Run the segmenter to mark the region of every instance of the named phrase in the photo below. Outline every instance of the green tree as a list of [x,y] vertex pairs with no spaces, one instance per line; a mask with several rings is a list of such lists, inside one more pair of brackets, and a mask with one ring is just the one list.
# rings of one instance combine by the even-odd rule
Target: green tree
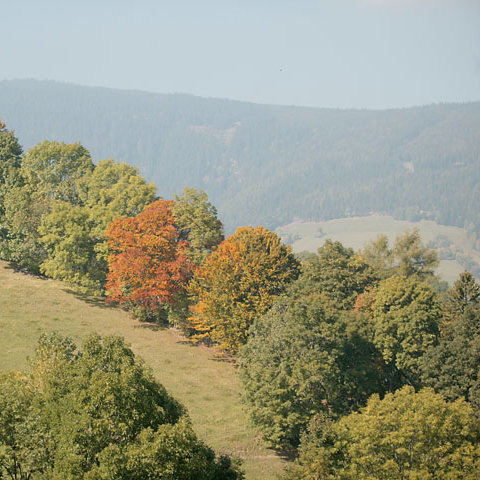
[[463,314],[468,309],[476,309],[480,307],[480,286],[471,273],[467,271],[465,271],[460,274],[459,279],[455,281],[453,287],[447,292],[446,311],[447,315],[455,316],[459,314]]
[[3,197],[8,189],[13,186],[21,184],[20,168],[21,164],[21,157],[23,152],[22,148],[14,134],[14,132],[6,129],[6,125],[0,120],[0,221],[2,224],[3,208]]
[[88,172],[79,179],[78,183],[79,197],[82,204],[89,209],[91,219],[96,221],[94,228],[94,235],[101,238],[108,225],[116,218],[136,216],[149,204],[156,200],[156,188],[154,184],[147,184],[144,178],[139,173],[138,169],[125,163],[119,163],[110,158],[97,163],[94,169]]
[[49,214],[55,202],[59,200],[77,205],[80,201],[77,180],[83,175],[94,168],[88,151],[78,143],[69,145],[62,143],[45,141],[30,149],[23,158],[19,172],[21,179],[6,190],[3,196],[3,238],[0,244],[0,253],[3,258],[12,261],[34,273],[40,273],[40,266],[48,254],[40,238],[39,228],[44,217]]
[[246,398],[253,422],[261,429],[264,436],[274,447],[295,448],[298,444],[301,432],[313,414],[322,411],[327,411],[343,400],[340,378],[342,374],[339,368],[339,359],[345,339],[345,333],[336,313],[326,307],[320,299],[290,300],[283,298],[278,300],[266,314],[254,323],[248,342],[240,351],[241,374]]
[[40,240],[40,235],[38,231],[43,216],[49,212],[51,201],[45,196],[36,194],[29,185],[11,187],[5,194],[3,199],[4,203],[4,235],[0,242],[0,256],[4,259],[13,262],[19,266],[33,273],[40,273],[40,265],[46,257],[46,251]]
[[418,229],[414,229],[396,237],[393,249],[393,253],[396,263],[396,274],[402,276],[416,276],[419,280],[424,280],[428,277],[433,275],[435,269],[439,262],[435,251],[422,244]]
[[366,263],[371,266],[378,277],[383,280],[391,276],[393,272],[392,269],[394,262],[394,258],[393,253],[389,246],[388,238],[386,235],[381,234],[376,239],[365,244],[360,254]]
[[12,248],[11,241],[14,237],[10,222],[11,210],[6,215],[6,211],[9,207],[4,204],[9,203],[12,195],[11,193],[12,189],[16,189],[22,185],[22,177],[20,172],[22,149],[13,131],[7,130],[5,124],[0,121],[0,258],[11,260],[11,252]]
[[186,187],[180,195],[175,195],[175,202],[172,208],[173,215],[175,216],[177,225],[180,230],[180,237],[189,241],[190,246],[189,257],[196,265],[201,265],[212,251],[223,241],[223,225],[217,217],[217,210],[208,200],[207,193],[192,188]]
[[418,229],[412,229],[396,236],[393,248],[390,248],[388,238],[384,235],[380,235],[374,240],[366,244],[360,253],[365,262],[371,266],[378,277],[382,280],[394,275],[410,277],[414,276],[419,280],[433,279],[434,272],[439,263],[437,256],[436,251],[422,244]]
[[290,472],[289,478],[364,480],[448,480],[454,479],[471,480],[477,479],[480,466],[479,430],[471,408],[465,401],[460,399],[453,403],[448,402],[428,388],[416,393],[412,387],[407,386],[392,394],[387,394],[382,401],[377,394],[371,397],[366,407],[341,419],[333,425],[323,420],[312,426],[302,443],[299,465]]
[[447,294],[447,301],[445,310],[446,318],[442,325],[441,334],[439,344],[428,349],[421,361],[422,379],[424,384],[432,387],[450,401],[460,398],[465,398],[473,404],[477,414],[480,414],[480,292],[479,285],[468,272],[463,272]]
[[34,389],[27,376],[18,372],[0,373],[0,478],[6,478],[22,480],[27,480],[37,472],[42,472],[45,465],[49,463],[48,452],[45,447],[49,444],[48,439],[44,434],[42,426],[36,414]]
[[142,430],[135,441],[130,444],[123,450],[116,445],[112,444],[102,451],[99,457],[99,466],[94,468],[85,476],[85,480],[115,480],[119,479],[142,480],[149,478],[171,480],[191,480],[195,479],[216,480],[234,480],[243,478],[236,465],[234,465],[229,457],[223,456],[217,459],[213,451],[198,440],[189,422],[183,419],[175,424],[166,424],[161,426],[155,431],[148,429]]
[[87,149],[78,143],[70,144],[61,143],[54,141],[43,141],[28,151],[22,163],[22,172],[26,182],[39,194],[43,194],[54,199],[66,201],[72,204],[79,204],[77,180],[87,173],[93,170],[94,166],[90,154]]
[[365,289],[377,280],[373,270],[363,261],[362,257],[349,248],[344,247],[339,241],[334,242],[328,239],[323,246],[319,248],[316,256],[302,264],[301,282],[296,285],[300,285],[303,290],[307,284],[313,289],[326,294],[339,309],[351,309],[358,295],[362,293]]
[[341,415],[363,406],[370,394],[382,390],[382,373],[377,367],[378,352],[365,336],[359,317],[350,319],[345,313],[340,312],[327,296],[321,293],[312,293],[300,278],[291,285],[283,296],[276,300],[271,309],[253,323],[247,343],[240,351],[239,359],[246,400],[254,423],[261,429],[266,439],[276,447],[291,448],[298,446],[300,435],[313,415],[320,412],[335,416]]
[[428,348],[436,343],[439,333],[438,324],[441,317],[441,306],[436,294],[427,284],[410,278],[394,276],[382,281],[375,292],[375,299],[372,306],[374,333],[374,342],[381,353],[385,362],[392,365],[402,373],[404,381],[415,384],[418,373],[418,361]]
[[195,436],[184,408],[167,393],[163,387],[154,380],[150,371],[141,360],[137,359],[121,338],[92,335],[85,340],[80,352],[70,340],[54,334],[41,337],[33,362],[31,374],[2,376],[0,392],[0,478],[23,479],[123,479],[127,480],[148,478],[191,479],[202,478],[220,480],[219,472],[225,472],[225,478],[242,478],[237,468],[227,459],[219,458]]
[[105,232],[109,224],[116,218],[135,216],[155,199],[155,186],[146,183],[135,168],[124,163],[119,164],[109,159],[98,163],[93,171],[89,171],[79,178],[75,187],[78,191],[79,204],[75,205],[62,201],[53,201],[50,212],[42,218],[42,222],[38,230],[41,235],[40,240],[49,257],[41,264],[40,270],[48,276],[78,285],[96,293],[103,293],[108,268],[107,259],[109,251]]
[[41,272],[52,278],[61,280],[84,287],[90,291],[101,293],[105,281],[107,268],[105,262],[98,258],[95,248],[97,244],[96,239],[92,232],[92,221],[87,208],[77,205],[72,205],[67,202],[56,201],[50,213],[42,218],[42,223],[38,229],[41,236],[40,240],[47,253],[47,257],[42,263],[40,267]]

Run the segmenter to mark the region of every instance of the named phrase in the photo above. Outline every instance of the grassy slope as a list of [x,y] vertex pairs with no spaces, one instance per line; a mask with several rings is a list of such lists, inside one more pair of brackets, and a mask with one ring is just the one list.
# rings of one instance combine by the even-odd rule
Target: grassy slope
[[[392,245],[396,235],[417,227],[424,243],[428,243],[438,236],[443,235],[447,237],[456,245],[472,255],[475,260],[480,264],[480,252],[472,249],[471,243],[466,237],[464,230],[457,227],[439,225],[431,221],[412,222],[395,220],[388,216],[370,216],[338,219],[322,222],[296,222],[277,228],[276,232],[280,234],[286,234],[296,239],[292,244],[294,252],[307,251],[314,251],[322,245],[328,237],[356,250],[361,249],[365,243],[376,238],[381,233],[387,235]],[[441,261],[437,272],[442,278],[450,283],[456,280],[464,268],[455,261]]]
[[195,347],[185,343],[176,332],[168,329],[155,330],[131,319],[127,313],[117,308],[105,306],[102,300],[98,301],[73,295],[61,282],[42,279],[14,272],[4,262],[0,262],[0,368],[4,370],[27,368],[27,355],[31,355],[39,335],[45,331],[57,330],[64,334],[70,335],[77,341],[89,333],[94,331],[102,335],[112,334],[124,336],[134,349],[153,369],[155,376],[173,395],[187,406],[197,433],[211,446],[219,452],[234,454],[243,458],[248,479],[271,479],[283,469],[284,462],[264,445],[257,433],[248,426],[247,418],[240,401],[241,386],[233,365],[217,359],[213,350],[201,346]]

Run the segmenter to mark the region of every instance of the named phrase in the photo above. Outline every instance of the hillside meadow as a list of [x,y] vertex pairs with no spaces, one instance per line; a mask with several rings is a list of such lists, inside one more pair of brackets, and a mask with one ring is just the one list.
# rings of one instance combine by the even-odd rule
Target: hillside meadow
[[243,459],[247,480],[273,479],[283,470],[285,462],[265,445],[258,433],[250,427],[241,400],[241,385],[233,365],[219,357],[213,349],[189,344],[175,330],[158,328],[154,325],[136,321],[126,312],[116,307],[106,305],[102,299],[87,297],[77,294],[60,282],[15,272],[6,262],[0,262],[0,370],[18,370],[28,368],[27,357],[32,355],[36,342],[41,333],[55,330],[65,335],[69,335],[78,342],[89,333],[96,332],[102,335],[121,335],[130,343],[135,353],[143,358],[152,369],[157,380],[163,384],[169,392],[187,407],[197,434],[218,452],[232,454]]
[[[329,238],[335,241],[339,241],[344,245],[358,251],[368,242],[375,239],[379,234],[386,234],[392,246],[396,236],[408,230],[418,229],[423,242],[428,244],[442,237],[448,240],[457,250],[466,253],[476,264],[480,266],[480,252],[474,248],[463,229],[456,227],[440,225],[432,221],[423,220],[418,222],[413,222],[401,220],[395,220],[392,216],[372,215],[371,216],[344,218],[321,222],[304,221],[299,220],[283,226],[276,229],[276,233],[280,235],[285,242],[291,244],[294,252],[308,251],[314,252]],[[457,279],[459,275],[465,268],[454,259],[441,260],[437,272],[440,277],[451,284]]]

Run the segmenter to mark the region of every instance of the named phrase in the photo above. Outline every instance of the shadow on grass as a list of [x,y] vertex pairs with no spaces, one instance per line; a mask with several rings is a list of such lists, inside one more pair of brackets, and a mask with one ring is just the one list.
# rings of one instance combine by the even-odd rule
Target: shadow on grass
[[185,340],[179,340],[175,343],[193,347],[199,347],[200,345],[200,343],[199,342],[195,342],[188,339],[183,339]]
[[77,299],[91,306],[98,307],[104,309],[115,309],[119,307],[110,303],[106,302],[105,298],[84,293],[76,290],[72,288],[68,288],[63,288],[63,291],[73,296]]
[[35,278],[42,280],[46,280],[50,279],[46,276],[39,273],[33,273],[29,271],[24,267],[22,267],[12,262],[7,262],[6,266],[5,267],[6,269],[11,270],[15,273],[23,274],[23,275]]
[[275,453],[275,455],[281,458],[286,461],[291,462],[292,462],[298,458],[298,451],[296,450],[285,450],[272,448],[274,449],[272,449]]
[[181,344],[195,348],[202,347],[207,347],[211,351],[213,355],[209,360],[216,362],[235,364],[236,366],[237,362],[235,357],[227,353],[217,349],[216,347],[210,344],[200,341],[194,341],[184,337],[182,340],[177,340],[176,344]]
[[214,354],[213,358],[209,359],[215,362],[218,362],[232,364],[236,366],[237,364],[236,358],[232,356],[222,352],[218,352]]
[[161,331],[166,330],[170,327],[167,325],[155,323],[143,322],[142,323],[134,325],[134,328],[147,329],[153,331]]

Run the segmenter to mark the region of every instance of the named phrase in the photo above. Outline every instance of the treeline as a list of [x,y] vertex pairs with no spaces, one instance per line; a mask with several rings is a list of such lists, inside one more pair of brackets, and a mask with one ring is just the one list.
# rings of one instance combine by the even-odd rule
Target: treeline
[[[295,257],[276,234],[263,227],[241,227],[225,239],[216,210],[203,192],[187,188],[173,200],[157,199],[153,185],[148,185],[133,168],[109,160],[93,165],[89,153],[79,144],[40,143],[24,155],[13,133],[2,126],[0,130],[2,257],[27,268],[105,295],[108,301],[120,303],[144,320],[170,322],[180,327],[189,339],[215,345],[237,360],[252,421],[274,447],[298,454],[298,459],[286,474],[287,478],[402,479],[476,479],[480,468],[480,287],[468,271],[449,289],[433,274],[438,263],[435,252],[422,244],[417,230],[398,236],[392,247],[384,235],[357,252],[329,239],[316,253]],[[147,452],[160,446],[145,432],[123,451],[94,452],[96,478],[138,478],[131,473],[145,434],[156,446],[146,445]],[[107,477],[114,465],[123,474]],[[105,459],[105,470],[98,470],[98,459]]]
[[[4,124],[0,124],[0,257],[30,272],[65,281],[92,293],[104,294],[109,270],[109,255],[116,251],[122,226],[133,235],[132,228],[127,225],[135,216],[140,224],[137,228],[141,236],[149,226],[157,236],[163,236],[158,246],[167,250],[166,242],[170,242],[171,249],[168,253],[174,261],[181,251],[187,250],[185,268],[187,278],[191,268],[187,264],[197,264],[223,237],[222,223],[216,218],[216,210],[208,201],[206,194],[188,188],[174,201],[158,200],[155,185],[146,183],[135,168],[109,159],[93,164],[90,154],[81,144],[69,144],[45,141],[32,148],[24,155],[17,138]],[[141,261],[141,247],[138,245],[134,256],[137,262]],[[120,268],[111,258],[111,269]],[[155,218],[147,218],[152,211]],[[144,248],[155,249],[155,244]],[[134,240],[128,238],[125,245]],[[147,237],[143,236],[142,241],[146,242]],[[110,285],[113,290],[113,276]]]
[[480,103],[448,104],[384,111],[320,109],[259,105],[216,99],[206,99],[185,95],[165,95],[92,88],[49,82],[27,81],[2,81],[0,85],[0,113],[30,147],[44,139],[72,142],[79,140],[91,150],[95,158],[113,156],[139,168],[143,175],[156,183],[164,196],[171,197],[186,185],[206,190],[225,222],[227,232],[232,233],[238,225],[261,224],[272,229],[291,222],[295,217],[318,221],[374,213],[390,214],[400,219],[416,220],[424,218],[466,229],[480,249],[480,174],[479,155]]
[[299,455],[286,474],[288,479],[452,479],[476,479],[480,467],[479,388],[480,354],[480,287],[469,272],[464,272],[452,288],[448,289],[433,274],[438,262],[435,252],[422,244],[417,231],[400,234],[392,247],[383,235],[357,253],[328,239],[316,254],[304,255],[301,263],[268,230],[258,227],[240,229],[219,245],[193,277],[189,290],[196,301],[190,323],[195,330],[194,336],[219,345],[235,356],[239,364],[246,402],[253,422],[273,447]]

